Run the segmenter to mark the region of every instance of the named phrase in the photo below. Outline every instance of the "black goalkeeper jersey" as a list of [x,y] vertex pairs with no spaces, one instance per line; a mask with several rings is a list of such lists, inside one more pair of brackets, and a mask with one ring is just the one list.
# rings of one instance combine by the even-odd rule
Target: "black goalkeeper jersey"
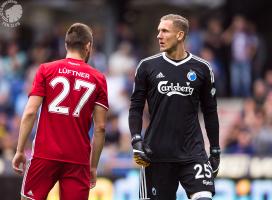
[[189,162],[201,159],[207,159],[207,155],[205,151],[203,137],[198,117],[199,106],[203,113],[207,133],[211,146],[219,147],[219,129],[216,98],[216,90],[214,84],[214,76],[211,68],[208,62],[200,58],[189,53],[187,57],[180,61],[176,62],[168,58],[165,53],[161,53],[142,60],[138,65],[135,77],[135,83],[131,100],[131,104],[129,114],[129,124],[132,135],[140,133],[142,128],[142,114],[146,99],[147,100],[150,117],[150,123],[144,135],[144,142],[148,144],[153,152],[151,159],[154,162]]

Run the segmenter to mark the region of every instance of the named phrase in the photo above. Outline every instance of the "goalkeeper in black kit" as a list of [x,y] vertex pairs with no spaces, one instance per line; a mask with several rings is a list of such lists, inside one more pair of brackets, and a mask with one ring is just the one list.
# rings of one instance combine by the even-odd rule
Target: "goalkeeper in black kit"
[[[219,128],[216,98],[216,90],[214,84],[214,75],[211,67],[209,63],[185,50],[184,42],[189,29],[189,23],[187,19],[179,15],[170,14],[162,17],[158,26],[158,34],[157,36],[161,53],[155,55],[141,60],[136,70],[135,81],[129,113],[129,125],[132,137],[132,144],[135,162],[143,167],[145,176],[141,179],[144,183],[140,186],[140,199],[163,200],[175,200],[179,183],[183,186],[189,198],[193,200],[211,200],[215,193],[214,180],[218,171],[220,159],[219,134]],[[205,150],[203,137],[198,117],[199,107],[200,107],[204,117],[205,127],[210,145],[210,154],[208,157]],[[142,118],[144,106],[147,99],[150,118],[150,123],[144,135],[141,135],[142,129]]]

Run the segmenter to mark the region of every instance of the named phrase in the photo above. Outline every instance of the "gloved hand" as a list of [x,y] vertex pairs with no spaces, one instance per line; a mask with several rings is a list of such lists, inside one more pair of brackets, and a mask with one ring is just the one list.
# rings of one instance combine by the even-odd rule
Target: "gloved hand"
[[220,156],[221,152],[220,147],[211,147],[210,150],[210,154],[209,161],[211,165],[213,172],[214,179],[217,175],[219,170],[220,159]]
[[135,135],[132,139],[131,143],[132,143],[134,157],[134,161],[139,165],[146,167],[150,165],[150,161],[151,161],[149,157],[151,156],[152,152],[150,148],[144,143],[141,136],[139,135]]

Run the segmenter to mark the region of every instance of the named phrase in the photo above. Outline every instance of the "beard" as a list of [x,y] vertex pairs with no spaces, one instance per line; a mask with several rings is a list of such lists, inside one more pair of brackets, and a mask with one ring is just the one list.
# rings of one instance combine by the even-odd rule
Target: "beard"
[[176,51],[177,51],[177,48],[178,44],[177,43],[170,46],[164,48],[163,51],[169,53],[167,54],[171,54]]

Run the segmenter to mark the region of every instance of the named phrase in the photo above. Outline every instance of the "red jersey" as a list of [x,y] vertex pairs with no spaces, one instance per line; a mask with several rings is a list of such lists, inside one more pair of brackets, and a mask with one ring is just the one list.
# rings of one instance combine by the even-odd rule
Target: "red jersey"
[[40,66],[35,77],[32,90],[29,95],[44,97],[43,101],[36,134],[33,144],[33,157],[37,157],[46,159],[90,165],[90,154],[91,148],[89,134],[92,122],[92,115],[95,103],[107,109],[108,109],[107,88],[105,77],[98,71],[87,64],[84,61],[68,58],[44,64]]

